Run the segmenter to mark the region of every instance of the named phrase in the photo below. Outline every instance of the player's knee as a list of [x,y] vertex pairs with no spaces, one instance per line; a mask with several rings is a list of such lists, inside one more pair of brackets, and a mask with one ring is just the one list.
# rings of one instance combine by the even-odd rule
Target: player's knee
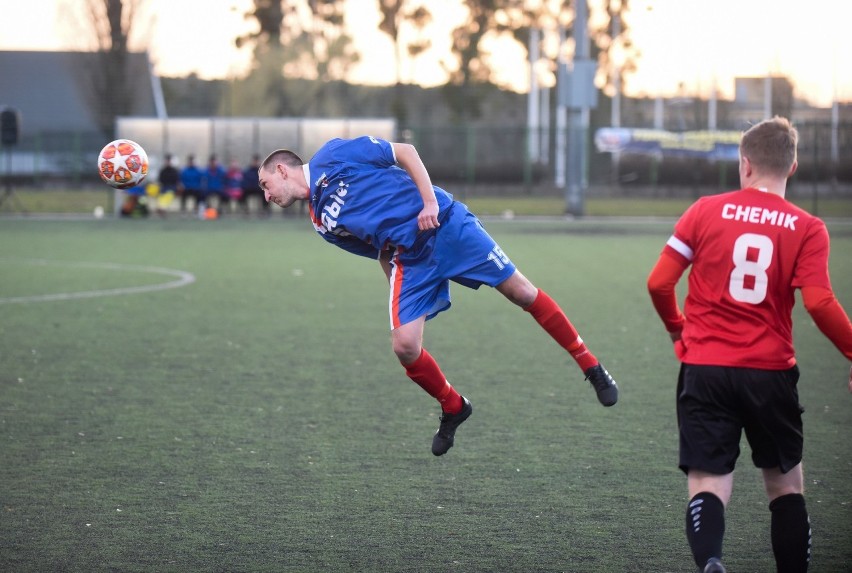
[[415,340],[401,339],[395,338],[392,344],[394,353],[402,364],[409,364],[415,361],[419,358],[421,351],[421,346],[419,342]]
[[527,278],[517,270],[512,276],[497,287],[497,290],[503,294],[509,300],[520,307],[524,308],[532,304],[536,299],[538,292],[538,288],[533,285]]
[[512,299],[514,303],[523,308],[527,308],[535,302],[539,290],[530,283],[527,283],[528,286],[517,292],[514,298]]
[[765,484],[765,489],[767,497],[770,501],[792,494],[804,494],[804,489],[801,484],[791,482],[783,483],[768,481]]

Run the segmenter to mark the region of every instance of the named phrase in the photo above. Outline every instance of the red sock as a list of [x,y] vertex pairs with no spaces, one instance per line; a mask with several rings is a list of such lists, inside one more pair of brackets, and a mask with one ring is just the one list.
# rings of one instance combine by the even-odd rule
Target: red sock
[[525,308],[554,340],[569,352],[579,366],[585,372],[589,368],[598,364],[598,360],[588,349],[576,330],[558,304],[546,294],[543,290],[539,289],[537,297],[531,305]]
[[444,412],[455,415],[461,411],[463,403],[460,395],[448,382],[434,358],[423,348],[419,357],[412,363],[403,365],[408,376],[431,396],[438,400]]

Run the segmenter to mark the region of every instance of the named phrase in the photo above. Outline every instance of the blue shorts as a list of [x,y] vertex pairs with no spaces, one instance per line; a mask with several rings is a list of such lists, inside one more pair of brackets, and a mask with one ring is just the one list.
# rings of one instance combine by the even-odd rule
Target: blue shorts
[[389,313],[392,330],[426,315],[427,321],[451,306],[449,280],[476,290],[483,284],[492,287],[499,285],[514,274],[516,267],[486,231],[477,217],[470,212],[464,204],[455,202],[439,218],[441,224],[439,228],[422,233],[412,247],[406,250],[398,248],[391,261]]

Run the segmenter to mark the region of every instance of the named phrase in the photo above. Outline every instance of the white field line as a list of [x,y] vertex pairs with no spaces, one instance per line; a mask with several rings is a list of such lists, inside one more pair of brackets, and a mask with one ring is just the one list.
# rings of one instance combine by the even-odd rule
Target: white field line
[[0,298],[0,304],[13,304],[58,301],[136,294],[159,291],[182,287],[195,282],[195,276],[189,272],[158,267],[138,266],[109,263],[68,262],[52,261],[41,259],[0,259],[0,263],[19,263],[42,266],[63,266],[75,268],[85,268],[102,269],[118,271],[144,272],[176,277],[177,280],[157,284],[109,289],[27,296]]

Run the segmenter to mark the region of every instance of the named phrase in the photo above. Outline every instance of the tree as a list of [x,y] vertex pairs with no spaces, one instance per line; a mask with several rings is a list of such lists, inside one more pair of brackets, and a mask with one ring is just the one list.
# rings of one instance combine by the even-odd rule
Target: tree
[[446,101],[455,114],[463,118],[478,117],[480,113],[480,98],[474,94],[474,83],[486,83],[491,73],[479,47],[480,42],[490,28],[496,24],[494,16],[498,6],[504,0],[463,0],[468,10],[468,18],[464,23],[453,30],[452,39],[452,50],[457,59],[457,66],[453,68],[444,66],[449,75],[449,80],[443,91]]
[[[144,0],[86,0],[85,5],[74,5],[73,8],[83,8],[85,13],[71,12],[71,21],[77,20],[76,29],[90,28],[90,32],[81,34],[78,39],[85,49],[96,52],[97,64],[93,66],[90,61],[81,59],[79,68],[80,76],[95,109],[101,111],[97,116],[98,128],[107,136],[112,136],[116,117],[131,114],[136,96],[138,71],[131,69],[132,61],[130,49],[131,38],[138,23],[137,17]],[[71,10],[72,6],[68,4],[61,7],[65,10]]]
[[[509,36],[522,45],[527,51],[531,28],[542,29],[542,52],[548,56],[550,70],[555,79],[557,57],[564,46],[559,45],[560,28],[569,34],[574,15],[573,3],[562,0],[463,0],[468,10],[468,19],[453,31],[453,51],[456,57],[456,66],[448,71],[452,105],[461,115],[476,116],[479,105],[478,92],[483,84],[495,83],[488,52],[483,49],[483,41],[490,36]],[[613,75],[609,72],[617,67],[620,80],[635,69],[634,59],[636,54],[629,36],[629,30],[622,16],[628,9],[628,0],[605,0],[606,17],[593,18],[595,24],[589,31],[592,42],[591,56],[600,63],[599,85],[612,95],[614,88]],[[596,7],[602,9],[599,2]]]
[[452,49],[457,61],[455,67],[445,66],[449,75],[448,87],[445,91],[450,106],[462,117],[478,117],[480,110],[482,88],[494,81],[490,61],[490,54],[482,46],[484,39],[489,36],[510,36],[521,42],[525,48],[530,28],[542,14],[549,13],[553,10],[549,1],[503,0],[463,0],[468,10],[468,19],[453,31]]
[[[255,62],[249,80],[253,86],[266,86],[261,95],[272,97],[276,103],[274,115],[305,115],[310,109],[332,112],[336,104],[330,92],[335,81],[343,79],[351,66],[359,59],[349,35],[344,32],[343,0],[255,0],[254,9],[245,16],[258,20],[259,30],[255,33],[235,39],[238,48],[249,43],[254,43]],[[289,81],[294,79],[311,81]]]
[[288,56],[282,43],[282,33],[283,23],[293,16],[294,7],[279,0],[254,0],[254,10],[245,14],[246,19],[255,18],[258,24],[258,31],[235,39],[236,48],[241,48],[245,45],[254,44],[254,63],[248,76],[240,82],[242,88],[231,93],[231,109],[239,115],[251,109],[253,115],[287,115],[289,111],[283,83],[283,65]]
[[[422,3],[412,8],[406,0],[378,0],[379,6],[382,16],[379,29],[390,37],[394,45],[395,63],[395,77],[394,100],[392,105],[394,115],[400,124],[404,124],[407,119],[407,110],[401,90],[402,78],[401,70],[403,48],[407,48],[408,55],[413,58],[425,51],[431,46],[431,41],[421,34],[432,19],[431,13]],[[404,44],[401,29],[407,21],[415,30],[421,33],[409,42]]]
[[600,71],[598,78],[602,90],[609,96],[614,96],[616,91],[623,92],[627,77],[637,69],[635,59],[638,53],[632,41],[627,20],[623,17],[629,9],[629,0],[606,0],[605,9],[607,16],[603,25],[590,31],[594,43],[593,54],[596,53]]
[[387,34],[393,40],[395,57],[395,76],[397,85],[402,83],[401,74],[402,55],[403,49],[407,50],[409,56],[414,57],[429,49],[432,41],[420,34],[408,43],[403,42],[402,28],[407,22],[415,31],[422,32],[432,22],[432,14],[422,2],[411,7],[411,1],[403,0],[378,0],[380,10],[382,15],[382,19],[379,25],[379,30]]
[[[266,45],[277,46],[281,44],[281,30],[285,17],[284,7],[281,0],[254,0],[254,10],[245,15],[246,18],[255,18],[260,26],[258,32],[242,37],[238,37],[235,41],[237,48],[242,47],[244,43],[253,41],[257,43],[261,43]],[[288,5],[289,10],[293,8]]]
[[489,30],[501,31],[495,16],[497,11],[504,2],[509,0],[463,0],[468,10],[468,20],[453,30],[452,48],[458,59],[458,67],[449,71],[450,75],[450,83],[466,88],[475,82],[483,83],[489,80],[490,70],[483,56],[484,54],[480,48],[480,42]]

